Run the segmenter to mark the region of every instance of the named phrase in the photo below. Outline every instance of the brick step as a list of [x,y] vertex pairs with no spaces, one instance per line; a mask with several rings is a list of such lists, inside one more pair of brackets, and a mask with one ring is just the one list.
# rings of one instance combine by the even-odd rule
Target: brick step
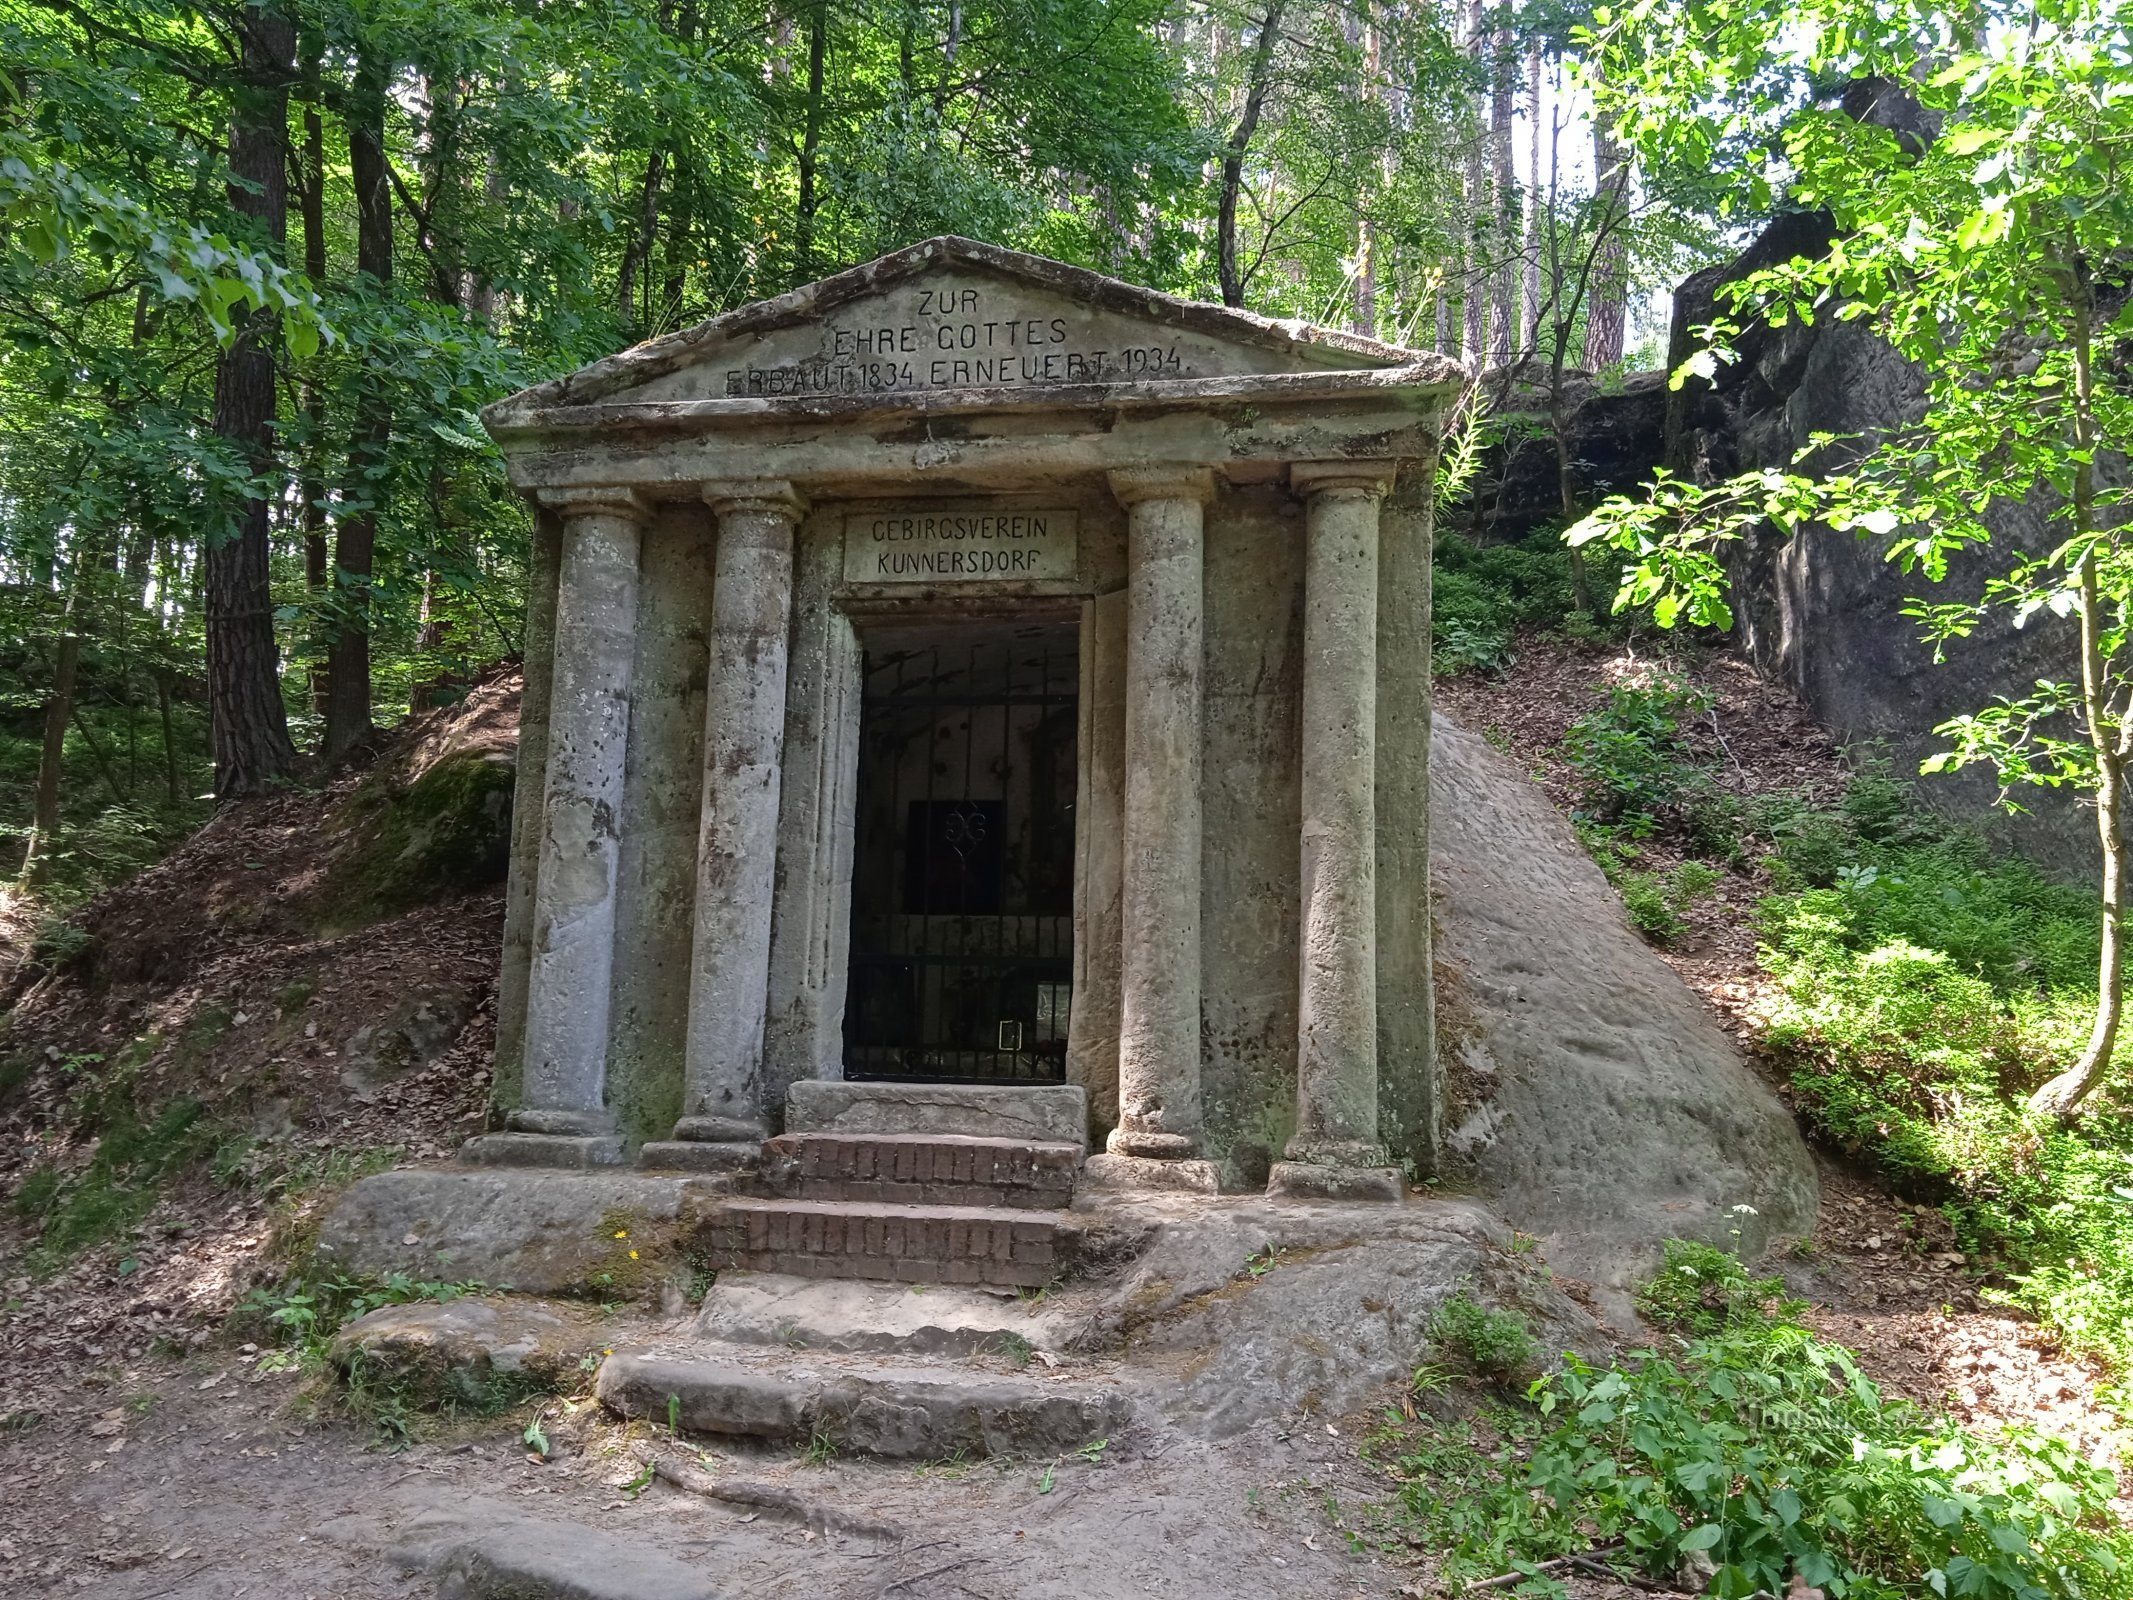
[[774,1137],[763,1146],[761,1177],[773,1193],[798,1199],[940,1206],[998,1206],[1033,1209],[1059,1208],[1070,1204],[1082,1152],[1078,1144],[1002,1137],[926,1134],[799,1132]]
[[719,1202],[702,1230],[708,1265],[813,1277],[1037,1288],[1051,1282],[1066,1262],[1060,1239],[1066,1223],[1061,1213],[989,1207],[782,1199],[732,1199]]

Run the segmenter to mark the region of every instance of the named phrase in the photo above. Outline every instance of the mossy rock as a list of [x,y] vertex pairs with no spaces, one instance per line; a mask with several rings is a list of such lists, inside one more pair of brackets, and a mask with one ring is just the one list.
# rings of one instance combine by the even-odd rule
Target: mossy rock
[[330,1358],[344,1385],[378,1403],[449,1414],[494,1415],[532,1395],[555,1392],[577,1383],[588,1358],[604,1351],[603,1326],[583,1307],[519,1298],[485,1297],[386,1306],[351,1321],[334,1336]]
[[508,871],[515,765],[495,751],[463,751],[441,758],[403,788],[379,781],[360,788],[342,815],[348,835],[328,873],[325,888],[328,922],[347,927],[500,883]]

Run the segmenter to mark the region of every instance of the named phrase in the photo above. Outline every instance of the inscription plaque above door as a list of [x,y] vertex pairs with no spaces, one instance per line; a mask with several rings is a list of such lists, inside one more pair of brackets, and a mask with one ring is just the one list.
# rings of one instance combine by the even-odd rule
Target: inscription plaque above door
[[845,520],[845,581],[851,584],[1072,580],[1077,573],[1078,513],[1071,509],[976,506],[956,509],[918,508],[848,514]]

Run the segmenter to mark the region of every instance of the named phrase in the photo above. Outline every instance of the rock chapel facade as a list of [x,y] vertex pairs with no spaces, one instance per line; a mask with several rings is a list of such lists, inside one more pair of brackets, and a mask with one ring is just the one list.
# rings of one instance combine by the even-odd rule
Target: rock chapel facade
[[484,418],[536,515],[514,838],[498,1016],[496,1129],[467,1148],[482,1163],[739,1171],[794,1117],[865,1118],[869,1101],[920,1106],[932,1132],[989,1134],[1028,1115],[1097,1149],[1085,1176],[1114,1185],[1397,1197],[1400,1171],[1433,1167],[1437,1115],[1428,880],[1430,490],[1441,423],[1464,377],[1446,358],[1170,297],[1010,250],[943,237],[634,349],[491,406]]

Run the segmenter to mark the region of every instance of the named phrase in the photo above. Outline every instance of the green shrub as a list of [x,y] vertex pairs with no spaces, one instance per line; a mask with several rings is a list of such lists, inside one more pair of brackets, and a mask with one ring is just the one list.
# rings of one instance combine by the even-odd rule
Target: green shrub
[[[1452,1584],[1599,1549],[1616,1568],[1670,1584],[1699,1551],[1715,1569],[1708,1592],[1728,1597],[1784,1592],[1793,1576],[1850,1600],[1937,1595],[1981,1600],[2118,1599],[2133,1593],[2133,1540],[2113,1516],[2114,1479],[2062,1443],[2016,1427],[1989,1439],[1924,1415],[1905,1401],[1885,1399],[1845,1351],[1784,1323],[1743,1327],[1692,1342],[1675,1358],[1637,1352],[1606,1372],[1566,1356],[1564,1369],[1532,1384],[1533,1411],[1500,1408],[1492,1418],[1506,1445],[1492,1455],[1442,1434],[1402,1461],[1401,1509],[1423,1544],[1444,1551],[1441,1576]],[[1559,1580],[1534,1577],[1522,1591],[1563,1593]]]
[[1502,1385],[1529,1378],[1535,1368],[1537,1350],[1528,1322],[1520,1312],[1486,1307],[1462,1290],[1450,1297],[1433,1315],[1427,1327],[1428,1338],[1439,1353],[1479,1376]]
[[[70,1179],[46,1168],[23,1185],[38,1184],[37,1203],[43,1220],[34,1257],[38,1265],[49,1269],[86,1249],[115,1237],[142,1220],[155,1205],[165,1181],[210,1154],[221,1134],[201,1121],[202,1108],[197,1101],[182,1099],[167,1104],[150,1122],[141,1122],[124,1108],[112,1112],[88,1167]],[[24,1196],[18,1192],[17,1205],[20,1210]]]
[[1661,1268],[1637,1291],[1639,1313],[1655,1326],[1679,1333],[1707,1336],[1738,1327],[1758,1327],[1798,1316],[1806,1304],[1789,1296],[1780,1278],[1754,1278],[1736,1256],[1720,1248],[1693,1241],[1673,1239],[1666,1241]]
[[1473,574],[1440,570],[1434,577],[1432,600],[1432,660],[1434,673],[1447,676],[1470,670],[1498,668],[1508,663],[1516,614],[1511,598]]
[[23,1179],[13,1199],[13,1206],[17,1216],[24,1221],[35,1221],[47,1216],[59,1198],[63,1180],[59,1169],[49,1164],[40,1164],[32,1169]]
[[[1758,1015],[1763,1039],[1786,1063],[1799,1110],[1826,1140],[1871,1163],[1908,1194],[1941,1204],[1964,1248],[2012,1280],[2005,1293],[2080,1350],[2124,1374],[2133,1373],[2133,1128],[2123,1105],[2104,1097],[2072,1131],[2029,1117],[2028,1091],[2072,1060],[2085,1041],[2094,1005],[2099,919],[2096,897],[2050,880],[2023,861],[1993,854],[1978,839],[1916,810],[1900,785],[1868,771],[1829,809],[1766,807],[1777,892],[1759,907],[1760,963],[1775,982]],[[2122,1086],[2133,1063],[2131,1038],[2116,1069]]]
[[1433,667],[1440,676],[1476,669],[1497,669],[1509,663],[1515,631],[1521,626],[1545,629],[1561,628],[1575,611],[1569,554],[1552,529],[1536,529],[1521,540],[1483,544],[1453,533],[1440,534],[1436,543],[1432,604]]
[[1674,808],[1697,771],[1679,730],[1682,718],[1708,710],[1709,699],[1701,690],[1678,678],[1660,677],[1642,685],[1618,684],[1607,689],[1604,706],[1574,721],[1563,742],[1566,762],[1582,781],[1588,808],[1602,819],[1617,820],[1633,815],[1654,816]]
[[1687,913],[1719,883],[1722,874],[1705,863],[1690,860],[1664,872],[1626,871],[1616,878],[1630,922],[1653,943],[1668,944],[1685,929]]

